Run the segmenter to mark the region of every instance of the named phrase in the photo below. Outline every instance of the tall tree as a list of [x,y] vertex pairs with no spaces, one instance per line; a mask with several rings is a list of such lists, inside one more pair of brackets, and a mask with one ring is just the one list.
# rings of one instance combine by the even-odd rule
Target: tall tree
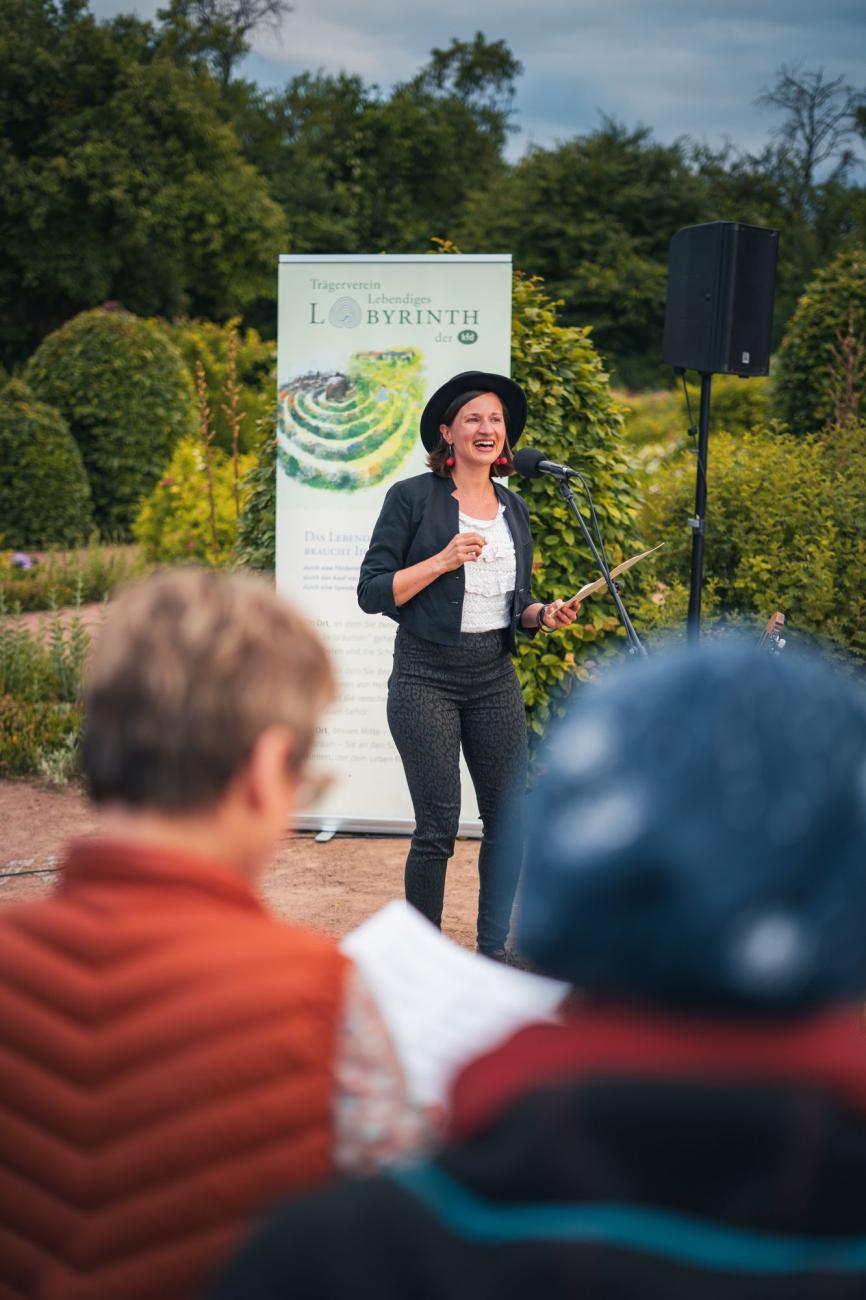
[[170,0],[168,7],[158,11],[158,17],[163,26],[163,35],[183,59],[203,57],[223,88],[227,88],[237,64],[250,49],[250,35],[262,25],[278,33],[284,20],[294,8],[287,0]]
[[622,382],[645,382],[661,374],[660,353],[664,309],[668,242],[675,229],[705,218],[705,187],[689,168],[684,144],[660,145],[645,126],[632,130],[604,118],[598,129],[549,149],[534,148],[497,185],[495,194],[483,189],[475,193],[457,228],[457,240],[464,250],[512,249],[519,268],[544,277],[548,292],[564,301],[563,319],[572,324],[592,326],[593,338],[610,365],[616,365]]
[[283,212],[287,230],[287,251],[356,252],[364,248],[363,222],[364,188],[371,183],[385,184],[385,176],[374,182],[365,169],[364,122],[374,100],[361,78],[343,73],[334,75],[304,73],[293,78],[280,93],[254,90],[237,106],[232,120],[246,155],[267,179],[271,193]]
[[113,298],[140,314],[192,312],[227,317],[270,289],[273,262],[283,242],[284,222],[260,175],[243,157],[232,128],[220,115],[218,88],[207,72],[181,67],[166,56],[152,27],[127,18],[99,24],[86,10],[85,0],[0,0],[0,201],[0,344],[9,360],[28,352],[41,337],[79,310]]
[[479,123],[504,143],[505,133],[509,128],[517,79],[523,71],[522,65],[514,56],[504,40],[489,41],[480,30],[469,43],[454,38],[446,49],[433,48],[428,63],[410,84],[417,92],[456,101],[472,111]]
[[429,249],[431,236],[449,236],[473,194],[506,172],[502,154],[516,78],[521,68],[503,41],[489,42],[479,33],[471,43],[454,41],[446,51],[434,50],[425,69],[387,94],[351,75],[300,74],[278,94],[253,93],[232,117],[248,156],[264,173],[286,216],[292,251],[408,251]]
[[783,65],[777,70],[775,82],[761,93],[755,102],[760,107],[780,111],[785,115],[773,131],[780,144],[780,160],[788,162],[793,169],[792,210],[798,215],[810,201],[823,164],[833,163],[826,180],[842,181],[857,160],[857,152],[849,143],[858,133],[858,114],[866,105],[866,94],[856,90],[840,76],[826,80],[823,68],[809,69],[801,63]]

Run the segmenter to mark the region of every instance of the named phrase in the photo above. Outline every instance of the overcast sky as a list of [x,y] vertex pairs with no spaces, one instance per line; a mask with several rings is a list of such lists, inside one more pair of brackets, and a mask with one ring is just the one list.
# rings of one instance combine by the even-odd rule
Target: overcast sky
[[[412,76],[425,61],[432,46],[447,47],[452,37],[468,39],[479,29],[491,40],[504,38],[523,65],[515,106],[516,131],[508,152],[515,158],[530,144],[548,145],[596,125],[600,110],[631,125],[647,124],[665,142],[686,133],[717,146],[728,137],[741,148],[758,149],[766,142],[773,118],[752,105],[780,64],[801,61],[863,87],[866,83],[866,5],[860,0],[614,0],[430,0],[297,0],[279,35],[261,30],[242,74],[274,88],[303,70],[350,71],[385,88]],[[151,17],[164,0],[91,0],[92,10],[102,17],[129,10]]]

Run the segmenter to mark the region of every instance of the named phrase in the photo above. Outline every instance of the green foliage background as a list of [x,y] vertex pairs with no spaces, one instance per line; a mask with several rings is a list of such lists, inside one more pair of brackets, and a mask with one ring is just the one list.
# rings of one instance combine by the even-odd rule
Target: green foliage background
[[[530,415],[522,443],[543,448],[546,458],[579,466],[589,482],[611,565],[626,556],[635,544],[639,499],[623,443],[622,414],[611,395],[608,378],[587,329],[560,325],[557,305],[545,294],[539,281],[517,276],[513,285],[512,375],[527,391]],[[585,602],[579,620],[570,631],[520,641],[516,666],[533,732],[541,735],[556,701],[564,696],[618,634],[619,624],[608,598],[596,595]],[[550,479],[512,480],[528,503],[536,551],[533,593],[545,601],[572,595],[597,573],[592,556],[571,513]],[[590,515],[577,489],[578,506],[586,519]]]
[[[218,448],[212,450],[211,479],[214,502],[215,540],[212,532],[207,470],[204,452],[200,443],[190,436],[179,443],[163,476],[143,503],[132,530],[148,561],[161,563],[198,561],[217,567],[231,562],[237,538],[238,517],[234,497],[234,471],[231,458]],[[243,479],[255,463],[252,455],[241,455],[238,460],[238,473],[241,480],[239,496],[242,508],[248,490]]]
[[76,705],[47,701],[23,700],[12,694],[2,694],[0,698],[0,778],[31,775],[38,772],[42,763],[50,762],[58,751],[67,752],[79,733],[82,719],[80,710]]
[[[855,422],[822,435],[796,436],[774,422],[743,433],[718,432],[710,438],[708,472],[709,484],[703,610],[709,632],[718,620],[745,623],[757,630],[777,608],[785,613],[790,634],[825,640],[866,666],[866,457],[866,425]],[[641,573],[641,600],[635,605],[639,624],[649,635],[683,627],[687,605],[692,537],[686,521],[694,506],[695,457],[684,453],[672,454],[647,481],[640,523],[646,538],[666,544]]]
[[23,382],[12,380],[0,393],[0,546],[11,549],[40,548],[53,544],[74,545],[86,540],[93,528],[89,486],[79,450],[64,419],[54,408],[36,400]]
[[[615,397],[625,413],[624,438],[634,447],[663,443],[670,438],[686,438],[689,426],[688,407],[681,386],[671,391],[658,390],[641,394],[615,391]],[[742,432],[766,424],[770,418],[770,382],[763,378],[741,379],[735,376],[715,375],[712,380],[711,393],[710,432]],[[690,380],[687,385],[693,421],[697,423],[699,415],[700,388]]]
[[277,447],[276,435],[270,431],[262,437],[255,461],[244,479],[245,502],[238,526],[236,556],[239,566],[272,573],[275,567]]
[[160,28],[128,14],[98,22],[84,0],[0,0],[0,135],[0,233],[4,255],[0,263],[0,349],[20,361],[45,336],[77,312],[112,299],[140,315],[230,315],[272,292],[274,258],[286,239],[285,217],[269,192],[268,182],[243,150],[218,83],[173,38],[171,26]]
[[192,429],[194,423],[192,383],[180,354],[159,325],[122,312],[95,310],[79,314],[45,339],[26,366],[26,379],[38,397],[61,411],[80,450],[90,483],[95,521],[104,536],[127,536],[141,498],[158,479],[179,438]]
[[0,778],[35,773],[44,764],[56,770],[60,762],[68,766],[81,723],[80,690],[90,638],[77,613],[65,627],[57,614],[44,627],[30,630],[10,615],[0,599]]
[[[835,606],[837,528],[832,498],[833,486],[820,440],[799,440],[772,427],[742,434],[716,433],[710,440],[708,468],[709,485],[705,561],[706,576],[714,582],[715,601],[721,609],[767,617],[777,608],[791,613],[799,624],[817,629],[824,627]],[[664,584],[688,583],[692,536],[686,522],[694,507],[695,457],[684,455],[671,462],[648,487],[641,523],[648,538],[666,543],[655,562],[655,574]]]
[[[809,283],[789,323],[780,352],[775,378],[775,406],[779,415],[796,433],[818,432],[839,417],[842,407],[851,406],[844,413],[846,417],[866,419],[866,247],[854,245],[846,248]],[[855,395],[853,403],[845,402],[846,370],[851,370],[850,378]],[[846,337],[853,353],[846,366],[845,349]]]
[[191,377],[195,378],[197,361],[202,364],[206,378],[214,439],[217,446],[229,453],[232,449],[232,432],[226,409],[229,341],[232,331],[237,331],[236,379],[240,389],[238,408],[240,420],[240,451],[249,452],[259,444],[262,428],[274,422],[274,396],[276,385],[276,348],[273,341],[264,341],[255,329],[240,330],[240,317],[232,317],[223,325],[215,322],[182,318],[170,323],[159,322],[179,351]]

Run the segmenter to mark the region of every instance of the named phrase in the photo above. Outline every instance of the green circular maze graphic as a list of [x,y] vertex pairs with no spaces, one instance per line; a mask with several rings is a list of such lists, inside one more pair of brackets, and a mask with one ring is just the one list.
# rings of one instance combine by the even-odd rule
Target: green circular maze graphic
[[311,486],[338,491],[353,491],[374,486],[391,475],[411,451],[418,437],[418,422],[423,399],[422,371],[423,357],[417,349],[356,353],[351,358],[347,374],[318,372],[301,376],[279,386],[278,460],[286,474]]

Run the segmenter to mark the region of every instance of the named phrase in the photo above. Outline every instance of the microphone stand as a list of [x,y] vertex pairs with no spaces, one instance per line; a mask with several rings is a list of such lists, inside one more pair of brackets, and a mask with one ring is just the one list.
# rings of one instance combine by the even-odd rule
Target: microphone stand
[[616,606],[619,618],[625,630],[629,645],[629,654],[646,657],[647,653],[638,636],[623,603],[615,583],[611,578],[609,570],[593,539],[586,523],[577,505],[568,478],[557,476],[556,480],[559,491],[571,510],[579,525],[584,538],[593,555],[597,566],[604,579]]

